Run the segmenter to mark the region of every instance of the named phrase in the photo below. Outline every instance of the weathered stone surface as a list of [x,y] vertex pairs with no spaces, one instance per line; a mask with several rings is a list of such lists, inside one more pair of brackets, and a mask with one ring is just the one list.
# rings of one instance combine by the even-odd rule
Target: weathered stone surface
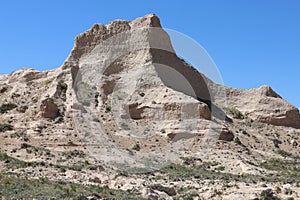
[[228,141],[233,141],[234,137],[234,135],[231,131],[226,128],[222,128],[221,132],[220,133],[219,140]]
[[8,81],[8,83],[19,82],[27,82],[38,79],[45,78],[47,76],[47,72],[40,72],[36,70],[32,69],[28,69],[22,68],[24,69],[21,69],[12,73],[9,78]]
[[54,119],[59,116],[59,111],[58,106],[54,103],[53,99],[49,98],[45,98],[47,99],[42,100],[40,107],[40,113],[43,118],[47,118]]
[[245,90],[227,88],[227,102],[229,107],[236,108],[240,111],[245,115],[251,118],[256,121],[260,121],[261,122],[278,126],[284,126],[300,128],[300,117],[299,110],[294,106],[289,103],[280,97],[271,87],[267,86],[261,86],[263,87],[253,89]]

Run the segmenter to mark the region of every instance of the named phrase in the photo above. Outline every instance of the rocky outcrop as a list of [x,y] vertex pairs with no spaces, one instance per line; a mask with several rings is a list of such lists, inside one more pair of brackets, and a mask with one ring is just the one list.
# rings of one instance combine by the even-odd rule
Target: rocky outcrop
[[143,117],[142,115],[144,111],[144,109],[148,108],[144,106],[142,107],[137,107],[139,106],[138,103],[133,103],[135,104],[131,104],[128,106],[129,112],[130,119],[131,118],[135,120],[143,119],[144,115]]
[[[225,116],[223,115],[216,120],[215,109],[212,97],[204,75],[178,57],[173,49],[169,35],[161,27],[159,19],[153,14],[130,21],[117,20],[106,25],[98,24],[76,38],[74,47],[61,69],[71,79],[73,90],[66,93],[66,103],[72,101],[68,107],[74,116],[78,132],[89,136],[87,141],[98,144],[104,144],[102,149],[90,147],[98,155],[108,154],[104,150],[111,151],[112,142],[122,145],[122,149],[131,149],[136,139],[139,143],[141,150],[134,153],[144,159],[148,156],[142,155],[151,152],[147,146],[158,139],[168,143],[163,145],[161,149],[170,148],[171,144],[193,139],[207,132],[212,127],[220,127],[212,131],[218,136]],[[111,162],[120,163],[116,158],[125,158],[127,166],[141,163],[130,160],[139,158],[129,158],[127,152],[119,150],[114,157],[108,156]],[[155,160],[164,160],[164,155],[155,155]],[[173,150],[174,158],[178,156],[179,152]],[[100,124],[94,124],[95,128],[91,128],[94,121]],[[74,92],[72,97],[68,96],[70,92]]]
[[44,78],[47,76],[47,72],[40,72],[36,70],[32,69],[21,69],[17,71],[16,71],[11,74],[9,78],[8,83],[21,82],[28,82],[30,81],[39,79]]
[[284,126],[300,128],[300,117],[299,110],[294,106],[289,103],[280,97],[271,87],[267,86],[261,86],[263,87],[252,89],[246,90],[227,88],[227,99],[228,107],[235,108],[245,115],[256,121],[258,121],[278,126]]
[[[130,65],[145,65],[149,62],[155,66],[155,70],[164,85],[173,89],[179,91],[196,99],[210,104],[212,98],[208,87],[202,74],[181,59],[177,57],[167,33],[161,28],[160,21],[157,16],[151,14],[144,17],[129,22],[127,21],[119,20],[109,23],[108,25],[96,24],[89,30],[79,35],[75,40],[74,48],[68,58],[63,65],[63,69],[71,68],[73,80],[78,82],[82,79],[82,75],[88,70],[88,67],[83,68],[78,66],[87,66],[93,59],[97,62],[98,69],[91,70],[98,73],[104,69],[103,75],[109,77],[103,81],[110,83],[115,82],[111,75],[115,76],[120,73]],[[95,55],[103,58],[97,61]],[[108,84],[103,88],[112,88]],[[85,60],[79,60],[83,58]]]
[[54,100],[50,98],[45,98],[47,99],[42,100],[40,107],[40,113],[41,117],[45,118],[54,119],[59,116],[59,111],[58,107],[54,102]]
[[78,66],[78,62],[81,57],[86,54],[90,53],[97,45],[111,37],[123,32],[129,31],[132,29],[146,28],[153,27],[157,27],[161,28],[160,21],[158,17],[154,14],[150,14],[130,22],[122,20],[117,20],[112,22],[107,25],[99,24],[94,24],[91,29],[81,34],[75,38],[75,42],[74,47],[71,52],[68,58],[65,62],[63,66],[64,69],[71,67],[75,67]]
[[219,140],[226,141],[233,141],[234,137],[234,134],[229,130],[227,129],[229,128],[225,128],[223,127],[220,132]]

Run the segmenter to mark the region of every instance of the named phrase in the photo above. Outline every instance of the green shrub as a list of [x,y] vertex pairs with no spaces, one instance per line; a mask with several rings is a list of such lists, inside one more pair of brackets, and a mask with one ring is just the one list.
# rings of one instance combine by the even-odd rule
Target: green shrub
[[245,118],[243,114],[236,108],[226,108],[225,111],[226,111],[231,115],[232,115],[233,118],[238,119],[244,119]]
[[13,130],[13,126],[9,124],[0,124],[0,132],[5,132],[6,131]]
[[25,113],[28,109],[28,106],[22,106],[18,108],[17,111],[21,113]]
[[0,188],[0,192],[2,199],[88,199],[88,197],[92,197],[92,199],[107,199],[130,200],[143,200],[144,198],[139,195],[138,192],[132,191],[127,191],[110,189],[106,187],[101,187],[94,185],[83,185],[75,183],[60,181],[54,181],[50,180],[46,177],[41,177],[37,179],[30,179],[26,177],[5,174],[0,173],[0,180],[1,184]]
[[279,145],[283,143],[279,140],[275,138],[273,139],[272,140],[275,147],[276,148],[280,148]]
[[284,157],[290,157],[292,154],[283,150],[279,149],[277,149],[274,151]]
[[5,103],[1,105],[0,108],[0,113],[2,113],[2,114],[19,106],[15,105],[17,104],[11,103]]
[[105,110],[106,108],[106,112],[110,112],[112,108],[110,105],[106,105]]
[[242,143],[240,139],[238,138],[240,137],[235,137],[234,140],[235,143],[239,145],[242,145]]
[[276,171],[278,172],[274,174],[259,175],[243,174],[237,175],[220,171],[217,169],[222,169],[222,166],[216,166],[217,163],[204,162],[200,165],[186,166],[181,165],[172,163],[160,169],[159,172],[171,180],[182,180],[194,178],[204,180],[202,179],[213,180],[236,181],[248,183],[256,183],[261,181],[270,182],[290,183],[295,183],[299,182],[300,178],[300,168],[299,161],[292,161],[276,159],[272,159],[265,162],[260,163],[259,167],[269,170]]
[[28,163],[15,158],[9,156],[5,153],[0,153],[0,160],[5,162],[5,166],[8,168],[12,169],[12,168],[16,169],[17,168],[23,168],[28,166]]
[[[277,179],[282,182],[289,183],[295,183],[299,182],[300,178],[300,162],[296,160],[278,159],[271,159],[264,162],[260,163],[260,167],[261,167],[268,170],[276,171]],[[272,178],[274,178],[275,177],[273,175]],[[274,181],[276,179],[272,180]]]
[[14,93],[11,95],[12,99],[19,98],[21,95],[17,93]]
[[191,197],[183,197],[183,200],[193,200],[194,198],[190,196]]
[[262,191],[260,195],[260,200],[279,200],[281,199],[277,197],[272,190],[273,189],[268,189],[263,191]]
[[254,135],[252,137],[255,141],[257,143],[261,143],[259,139]]
[[140,151],[141,147],[139,143],[136,143],[133,148],[133,150],[138,151]]
[[68,85],[66,83],[62,82],[60,82],[59,84],[59,88],[60,87],[62,92],[65,93],[66,93],[67,89],[68,89]]
[[139,94],[142,98],[143,96],[144,98],[145,94],[144,92],[140,92]]
[[224,166],[220,166],[218,167],[214,170],[220,171],[224,171],[225,169],[225,167]]
[[75,157],[84,158],[86,155],[83,151],[79,150],[72,150],[74,151],[63,152],[63,155],[68,159],[74,158]]
[[7,87],[3,87],[0,89],[0,93],[4,93],[9,89]]

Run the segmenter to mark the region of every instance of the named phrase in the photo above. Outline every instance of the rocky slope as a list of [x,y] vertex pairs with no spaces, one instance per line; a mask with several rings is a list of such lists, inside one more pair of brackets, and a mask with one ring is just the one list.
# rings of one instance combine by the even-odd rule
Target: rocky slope
[[[130,21],[117,20],[106,25],[96,24],[89,30],[76,37],[74,47],[69,56],[60,68],[43,72],[30,69],[21,69],[9,75],[0,75],[0,166],[1,170],[0,183],[7,187],[0,188],[0,194],[5,198],[52,198],[99,199],[111,198],[124,199],[136,198],[165,199],[253,199],[300,198],[299,173],[300,115],[298,109],[284,100],[268,86],[249,90],[235,89],[215,84],[210,80],[176,55],[168,35],[161,27],[159,18],[152,14]],[[30,181],[23,186],[31,190],[31,194],[17,187],[19,182],[23,182],[28,177],[37,180],[39,187],[44,189],[42,195],[35,191]],[[52,189],[55,193],[46,190],[47,186]]]

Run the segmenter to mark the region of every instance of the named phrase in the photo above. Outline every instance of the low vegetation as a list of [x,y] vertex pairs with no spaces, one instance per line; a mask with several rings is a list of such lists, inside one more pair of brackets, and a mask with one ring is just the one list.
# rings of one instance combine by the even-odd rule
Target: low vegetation
[[6,87],[2,87],[0,90],[0,94],[3,93],[4,93],[9,89]]
[[64,156],[68,159],[70,159],[76,157],[80,158],[84,158],[86,155],[83,151],[79,150],[75,150],[71,151],[63,152],[63,156]]
[[286,157],[290,158],[297,160],[300,160],[300,156],[295,155],[291,153],[285,151],[281,149],[278,149],[278,148],[274,150],[274,152],[286,158],[288,158]]
[[209,169],[216,164],[210,163],[203,163],[203,164],[191,167],[184,166],[177,164],[171,164],[168,166],[160,170],[161,173],[166,175],[170,177],[171,179],[175,180],[194,179],[192,178],[199,179],[217,180],[234,181],[238,181],[255,183],[261,180],[262,178],[263,177],[245,174],[241,175],[236,175],[213,170]]
[[248,183],[257,183],[261,181],[270,182],[296,183],[300,181],[300,162],[292,161],[274,160],[270,160],[265,163],[261,164],[261,167],[268,170],[277,171],[277,173],[262,175],[243,174],[239,175],[223,172],[224,168],[223,166],[219,166],[215,163],[204,162],[200,165],[186,166],[172,163],[158,171],[173,180],[201,179],[212,180],[220,180],[232,182],[232,181],[236,181]]
[[17,111],[21,113],[25,113],[28,109],[28,106],[19,106],[21,107],[17,108]]
[[111,105],[106,105],[105,108],[106,112],[110,112],[112,108]]
[[9,124],[0,124],[0,132],[5,132],[11,130],[13,130],[13,126]]
[[47,149],[40,147],[33,146],[27,143],[22,143],[21,145],[21,149],[25,149],[28,154],[35,154],[35,156],[51,156],[50,150],[48,149]]
[[66,93],[68,89],[68,85],[65,83],[61,81],[57,84],[59,85],[57,86],[60,92],[59,94],[61,99],[64,101],[66,101]]
[[34,163],[32,163],[30,164],[26,162],[9,156],[5,153],[0,153],[0,161],[4,161],[6,167],[11,169],[18,168],[22,168],[30,166],[32,166],[30,165]]
[[238,119],[244,119],[245,118],[241,111],[237,110],[239,109],[233,108],[226,108],[225,110],[228,114],[232,115],[233,118]]
[[10,134],[10,138],[19,138],[26,142],[28,142],[30,139],[28,135],[27,135],[25,130],[20,130],[22,131],[17,131],[13,133]]
[[66,93],[67,89],[68,89],[68,85],[67,84],[63,82],[59,82],[59,86],[62,92],[65,93]]
[[30,179],[26,177],[18,177],[15,175],[11,175],[0,173],[0,193],[2,198],[7,199],[87,199],[88,197],[92,199],[107,199],[130,200],[137,200],[144,199],[137,194],[137,193],[130,191],[115,190],[107,188],[103,188],[98,186],[88,185],[84,185],[67,182],[59,181],[52,181],[45,177],[41,177],[38,179]]
[[275,159],[271,159],[267,161],[260,164],[260,167],[264,168],[268,170],[276,171],[278,173],[277,174],[273,176],[277,176],[279,180],[280,180],[286,183],[292,183],[299,182],[300,178],[300,160],[287,160]]
[[16,104],[12,103],[5,103],[1,105],[0,108],[0,112],[1,114],[6,113],[6,112],[14,109],[18,107]]
[[[102,166],[97,166],[89,164],[88,161],[83,162],[79,162],[75,164],[71,165],[63,165],[48,163],[42,161],[26,162],[10,156],[5,153],[0,153],[0,161],[4,161],[4,166],[9,169],[15,169],[31,167],[36,167],[40,166],[45,167],[51,167],[56,169],[62,172],[66,172],[67,170],[78,171],[82,171],[83,169],[87,169],[94,170],[99,169],[104,170]],[[33,152],[37,154],[38,155],[47,155],[48,151],[41,151],[34,147],[29,145],[29,146],[23,145],[27,143],[23,143],[22,148],[26,149],[28,153]]]
[[258,200],[281,200],[279,197],[275,196],[274,191],[273,193],[272,189],[266,189],[268,190],[263,190],[260,195],[260,199]]

